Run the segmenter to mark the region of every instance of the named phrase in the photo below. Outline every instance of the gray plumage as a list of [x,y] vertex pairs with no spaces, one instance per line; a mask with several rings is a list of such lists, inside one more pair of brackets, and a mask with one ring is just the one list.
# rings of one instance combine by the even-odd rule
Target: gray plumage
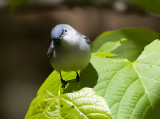
[[49,60],[53,68],[59,72],[64,71],[73,71],[82,70],[85,68],[86,68],[90,61],[91,53],[91,48],[92,44],[90,40],[84,35],[80,33],[76,30],[70,26],[66,24],[59,24],[52,29],[51,34],[52,41],[49,48],[47,53],[48,57]]

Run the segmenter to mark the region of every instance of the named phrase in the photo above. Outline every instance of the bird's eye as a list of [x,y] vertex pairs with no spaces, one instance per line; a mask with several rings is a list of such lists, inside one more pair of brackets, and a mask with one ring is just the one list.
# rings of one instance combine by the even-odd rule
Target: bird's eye
[[66,32],[67,32],[67,30],[63,30]]

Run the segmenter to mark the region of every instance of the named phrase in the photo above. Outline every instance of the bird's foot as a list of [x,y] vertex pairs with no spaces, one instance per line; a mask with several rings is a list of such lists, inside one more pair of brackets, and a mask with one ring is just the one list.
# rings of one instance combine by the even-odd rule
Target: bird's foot
[[62,88],[65,88],[66,84],[67,86],[67,81],[66,81],[61,78]]
[[79,82],[80,80],[78,72],[76,72],[77,76],[76,77],[76,81]]

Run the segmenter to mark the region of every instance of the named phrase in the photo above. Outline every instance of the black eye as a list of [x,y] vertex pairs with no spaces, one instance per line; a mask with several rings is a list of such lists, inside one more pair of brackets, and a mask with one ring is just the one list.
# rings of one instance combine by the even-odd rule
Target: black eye
[[67,30],[63,30],[66,32],[67,32]]

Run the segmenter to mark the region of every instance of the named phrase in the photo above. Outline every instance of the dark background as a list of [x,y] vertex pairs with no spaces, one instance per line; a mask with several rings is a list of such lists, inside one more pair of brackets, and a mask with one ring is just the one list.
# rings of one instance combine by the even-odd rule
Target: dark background
[[82,33],[86,35],[93,41],[100,34],[105,31],[114,30],[129,27],[139,27],[148,28],[160,32],[160,18],[159,16],[148,13],[127,0],[71,0],[31,0],[27,3],[14,11],[10,9],[9,4],[6,0],[0,0],[0,97],[0,104],[1,102],[0,111],[0,119],[23,119],[28,109],[30,103],[36,95],[38,89],[52,71],[52,68],[47,60],[46,53],[48,49],[49,45],[51,41],[50,34],[51,29],[57,24],[65,23],[69,24]]

